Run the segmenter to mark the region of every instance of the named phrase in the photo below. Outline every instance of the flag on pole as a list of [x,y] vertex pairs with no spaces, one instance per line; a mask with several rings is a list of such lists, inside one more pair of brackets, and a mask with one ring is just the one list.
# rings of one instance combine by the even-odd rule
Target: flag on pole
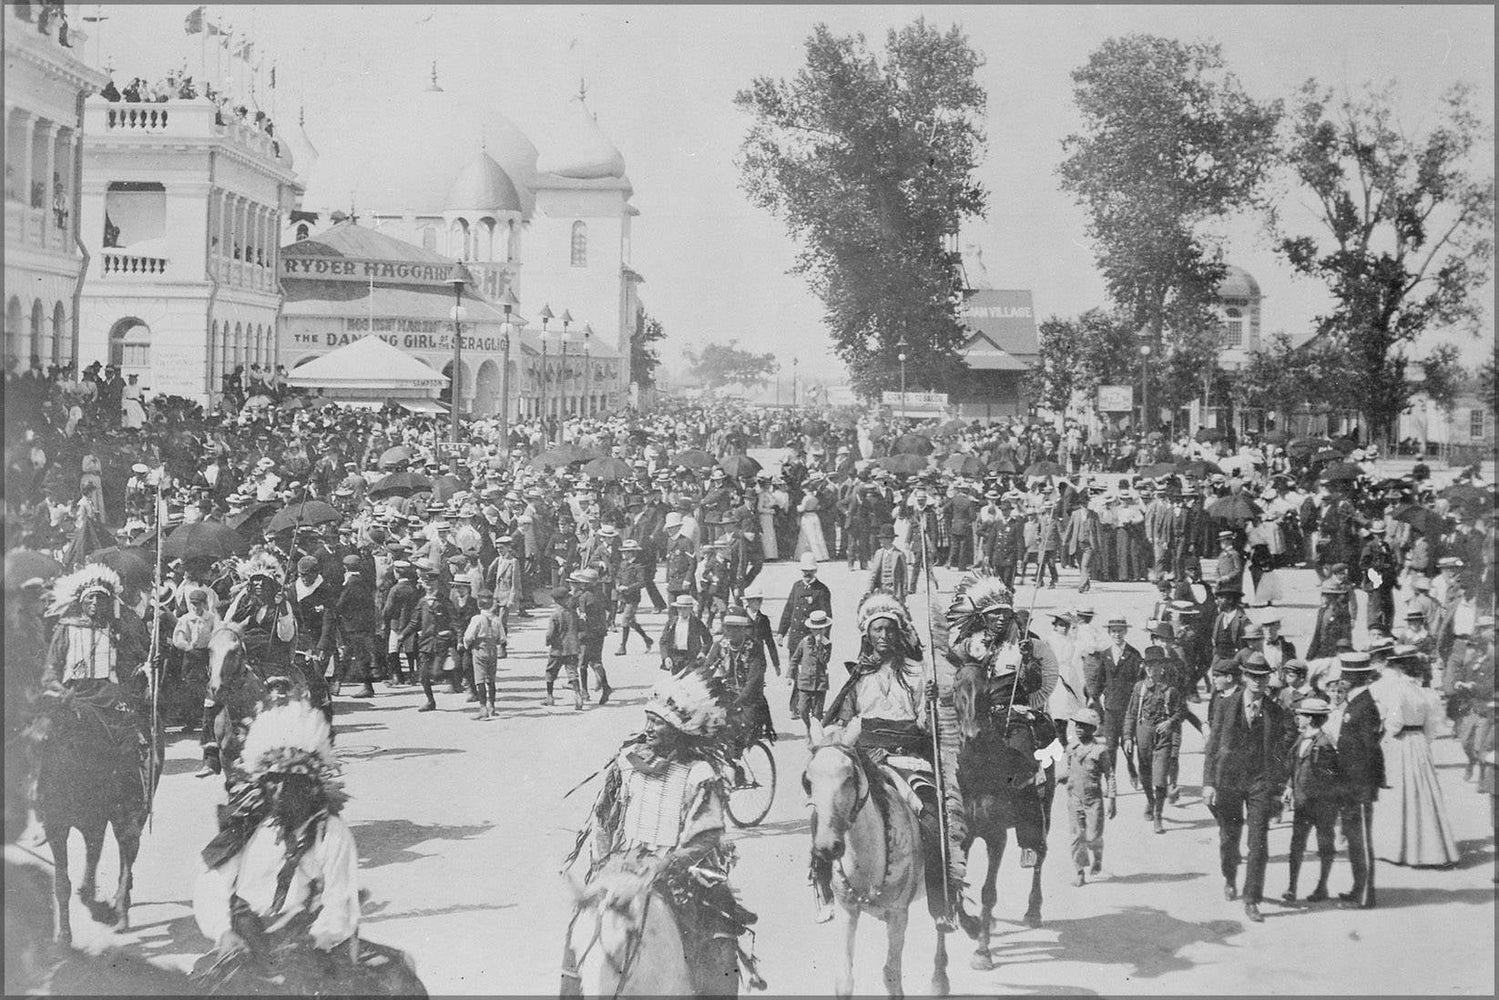
[[248,64],[250,63],[254,53],[254,43],[247,38],[233,54]]
[[205,27],[205,7],[201,5],[189,12],[184,23],[185,32],[190,35],[203,32]]
[[208,36],[227,36],[226,32],[217,24],[210,22],[205,22],[205,34]]

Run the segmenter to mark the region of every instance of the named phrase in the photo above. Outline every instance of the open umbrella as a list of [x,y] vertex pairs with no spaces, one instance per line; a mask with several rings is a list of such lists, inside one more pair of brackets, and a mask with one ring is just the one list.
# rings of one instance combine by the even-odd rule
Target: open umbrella
[[704,451],[696,449],[690,449],[679,452],[671,458],[670,464],[674,466],[684,466],[689,469],[709,469],[718,465],[717,460],[710,454]]
[[1459,483],[1448,486],[1437,495],[1455,505],[1468,506],[1491,502],[1493,498],[1493,492],[1467,483]]
[[1345,455],[1355,450],[1359,447],[1356,441],[1345,436],[1332,440],[1332,447],[1336,448],[1339,452]]
[[276,505],[270,502],[258,501],[249,505],[242,512],[225,517],[225,523],[246,538],[255,539],[261,537],[263,524],[275,513]]
[[1215,500],[1204,509],[1210,517],[1238,526],[1258,517],[1260,513],[1259,505],[1242,494],[1236,493]]
[[242,409],[251,410],[267,408],[273,406],[273,400],[268,396],[261,394],[257,394],[248,398],[243,405]]
[[1066,477],[1066,471],[1059,463],[1048,461],[1039,461],[1031,464],[1024,471],[1023,475],[1028,478],[1061,477]]
[[1333,462],[1322,470],[1320,477],[1323,481],[1330,482],[1355,480],[1362,474],[1362,470],[1356,465],[1348,462]]
[[245,553],[250,545],[241,534],[225,524],[207,521],[180,524],[167,535],[163,544],[163,555],[170,559],[221,559]]
[[828,425],[823,421],[813,418],[807,418],[802,425],[802,433],[810,437],[818,437],[826,433],[828,429]]
[[432,482],[432,491],[433,499],[439,502],[444,502],[466,489],[466,485],[457,477],[450,474],[444,474]]
[[1212,474],[1222,474],[1225,470],[1216,463],[1202,459],[1177,462],[1174,470],[1184,475],[1200,479]]
[[896,440],[891,450],[893,454],[910,454],[920,456],[930,455],[934,450],[934,446],[929,438],[919,434],[905,434]]
[[985,469],[983,461],[976,455],[969,453],[950,454],[944,462],[944,468],[967,477],[977,477],[982,475]]
[[1284,445],[1288,440],[1288,436],[1286,432],[1282,430],[1276,429],[1267,432],[1261,436],[1261,441],[1269,444]]
[[269,520],[268,527],[272,532],[278,532],[302,526],[314,526],[329,523],[337,523],[344,520],[344,515],[324,501],[309,500],[304,502],[290,504],[279,511]]
[[368,495],[372,498],[378,498],[394,496],[409,496],[418,492],[433,490],[433,483],[428,477],[419,473],[402,471],[392,473],[384,477],[370,489]]
[[1139,470],[1139,475],[1146,478],[1155,479],[1160,479],[1177,474],[1178,464],[1170,462],[1159,462],[1144,467]]
[[1332,444],[1330,439],[1323,437],[1313,437],[1293,440],[1286,445],[1287,453],[1293,457],[1299,457],[1309,455],[1323,448],[1330,448]]
[[608,481],[617,481],[633,477],[633,467],[619,458],[603,457],[588,461],[582,468],[583,472],[589,476]]
[[1434,539],[1441,535],[1445,529],[1444,519],[1430,508],[1412,504],[1397,512],[1394,516],[1396,520],[1409,524],[1413,530],[1425,536],[1429,539]]
[[743,454],[725,456],[720,462],[720,466],[730,476],[736,478],[752,477],[762,471],[762,465],[755,459]]
[[388,449],[381,454],[378,465],[383,469],[389,469],[403,463],[409,463],[414,457],[412,451],[404,446],[397,446]]
[[4,587],[7,592],[18,590],[29,580],[38,579],[48,583],[63,572],[62,564],[44,553],[26,549],[15,549],[5,554],[4,569]]
[[136,548],[122,548],[114,546],[94,552],[88,560],[108,566],[118,574],[124,584],[140,589],[149,588],[154,578],[154,570],[153,559],[150,553]]
[[923,456],[907,453],[886,456],[875,460],[875,464],[889,471],[902,475],[914,475],[924,470],[927,466],[927,460]]
[[937,433],[941,435],[951,435],[960,433],[968,428],[968,422],[954,418],[945,421],[937,427]]
[[1217,442],[1224,438],[1224,433],[1221,429],[1214,427],[1203,427],[1198,430],[1194,436],[1195,440],[1199,443]]
[[546,450],[533,457],[530,462],[531,468],[547,471],[564,468],[575,463],[580,463],[597,456],[579,457],[574,447],[569,445],[561,445]]
[[1318,450],[1311,455],[1310,461],[1314,463],[1329,462],[1341,462],[1343,458],[1343,453],[1332,447],[1325,447]]

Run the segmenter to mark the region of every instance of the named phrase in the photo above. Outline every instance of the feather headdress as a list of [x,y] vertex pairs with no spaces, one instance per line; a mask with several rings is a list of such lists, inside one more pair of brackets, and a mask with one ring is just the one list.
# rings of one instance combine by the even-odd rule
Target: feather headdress
[[245,558],[238,561],[235,566],[235,573],[239,580],[246,582],[257,576],[268,576],[282,586],[286,581],[286,575],[282,563],[274,554],[262,547],[257,547]]
[[857,620],[860,633],[865,633],[874,622],[883,619],[893,620],[902,631],[911,628],[910,616],[905,606],[894,595],[882,590],[876,590],[867,595],[860,603],[857,613]]
[[725,706],[705,678],[693,671],[683,675],[669,678],[658,683],[646,708],[647,712],[658,716],[683,733],[698,736],[712,736],[722,730],[728,721]]
[[332,746],[329,726],[323,713],[304,700],[295,700],[263,710],[252,721],[242,748],[241,761],[247,777],[253,781],[270,774],[295,774],[312,778],[329,800],[330,811],[336,811],[345,799],[340,780],[341,768]]
[[123,583],[115,570],[106,565],[95,563],[86,565],[72,573],[60,577],[54,584],[52,592],[52,606],[48,613],[52,615],[60,614],[78,602],[87,594],[94,591],[106,592],[111,598],[119,598]]
[[959,583],[949,604],[946,615],[948,623],[950,641],[955,643],[985,628],[987,617],[997,611],[1013,610],[1013,592],[999,577],[980,572],[967,574]]

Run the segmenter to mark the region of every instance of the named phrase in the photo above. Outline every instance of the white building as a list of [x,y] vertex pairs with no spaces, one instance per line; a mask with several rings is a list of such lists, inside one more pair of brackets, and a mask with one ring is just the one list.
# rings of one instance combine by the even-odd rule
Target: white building
[[[545,139],[541,150],[491,105],[474,105],[442,89],[434,73],[425,89],[384,102],[364,120],[344,123],[351,141],[327,144],[308,174],[307,191],[285,235],[288,243],[313,236],[335,211],[352,213],[359,223],[433,253],[465,261],[483,295],[494,301],[510,288],[531,322],[527,335],[546,343],[549,371],[558,384],[547,393],[547,411],[595,412],[627,402],[629,341],[640,305],[637,288],[644,279],[631,267],[632,189],[620,151],[604,136],[581,94],[569,104],[569,114]],[[606,364],[589,366],[589,389],[578,390],[576,366],[551,363],[565,351],[568,358],[608,359]],[[542,401],[539,386],[534,403],[511,397],[520,414]],[[544,307],[559,319],[540,328]],[[565,333],[560,318],[566,312],[571,318]]]
[[2,13],[5,57],[5,228],[4,279],[6,364],[26,368],[34,358],[40,366],[64,365],[78,357],[78,305],[86,259],[78,238],[83,97],[100,89],[108,79],[76,58],[84,38],[75,32],[63,46],[62,26],[35,4],[6,4]]
[[124,374],[137,373],[147,393],[175,394],[205,402],[221,389],[223,376],[238,366],[277,364],[277,319],[281,297],[276,275],[282,219],[293,206],[298,189],[290,150],[253,125],[219,120],[214,104],[203,98],[147,103],[110,102],[97,96],[84,103],[89,140],[84,149],[82,239],[91,258],[89,287],[81,308],[80,356],[120,365]]

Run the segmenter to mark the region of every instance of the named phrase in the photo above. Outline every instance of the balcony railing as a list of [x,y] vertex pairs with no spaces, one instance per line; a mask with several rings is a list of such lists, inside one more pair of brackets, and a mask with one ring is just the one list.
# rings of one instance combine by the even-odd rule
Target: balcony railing
[[111,102],[96,95],[85,103],[85,134],[113,139],[137,136],[144,137],[197,138],[226,140],[258,155],[281,162],[275,140],[258,127],[231,119],[221,124],[215,119],[219,112],[213,103],[205,98],[179,99],[153,103]]
[[105,123],[107,129],[163,130],[168,127],[171,111],[167,104],[116,103],[106,108]]
[[157,275],[164,275],[168,262],[166,258],[110,252],[106,250],[102,255],[102,274],[107,277],[127,277]]

